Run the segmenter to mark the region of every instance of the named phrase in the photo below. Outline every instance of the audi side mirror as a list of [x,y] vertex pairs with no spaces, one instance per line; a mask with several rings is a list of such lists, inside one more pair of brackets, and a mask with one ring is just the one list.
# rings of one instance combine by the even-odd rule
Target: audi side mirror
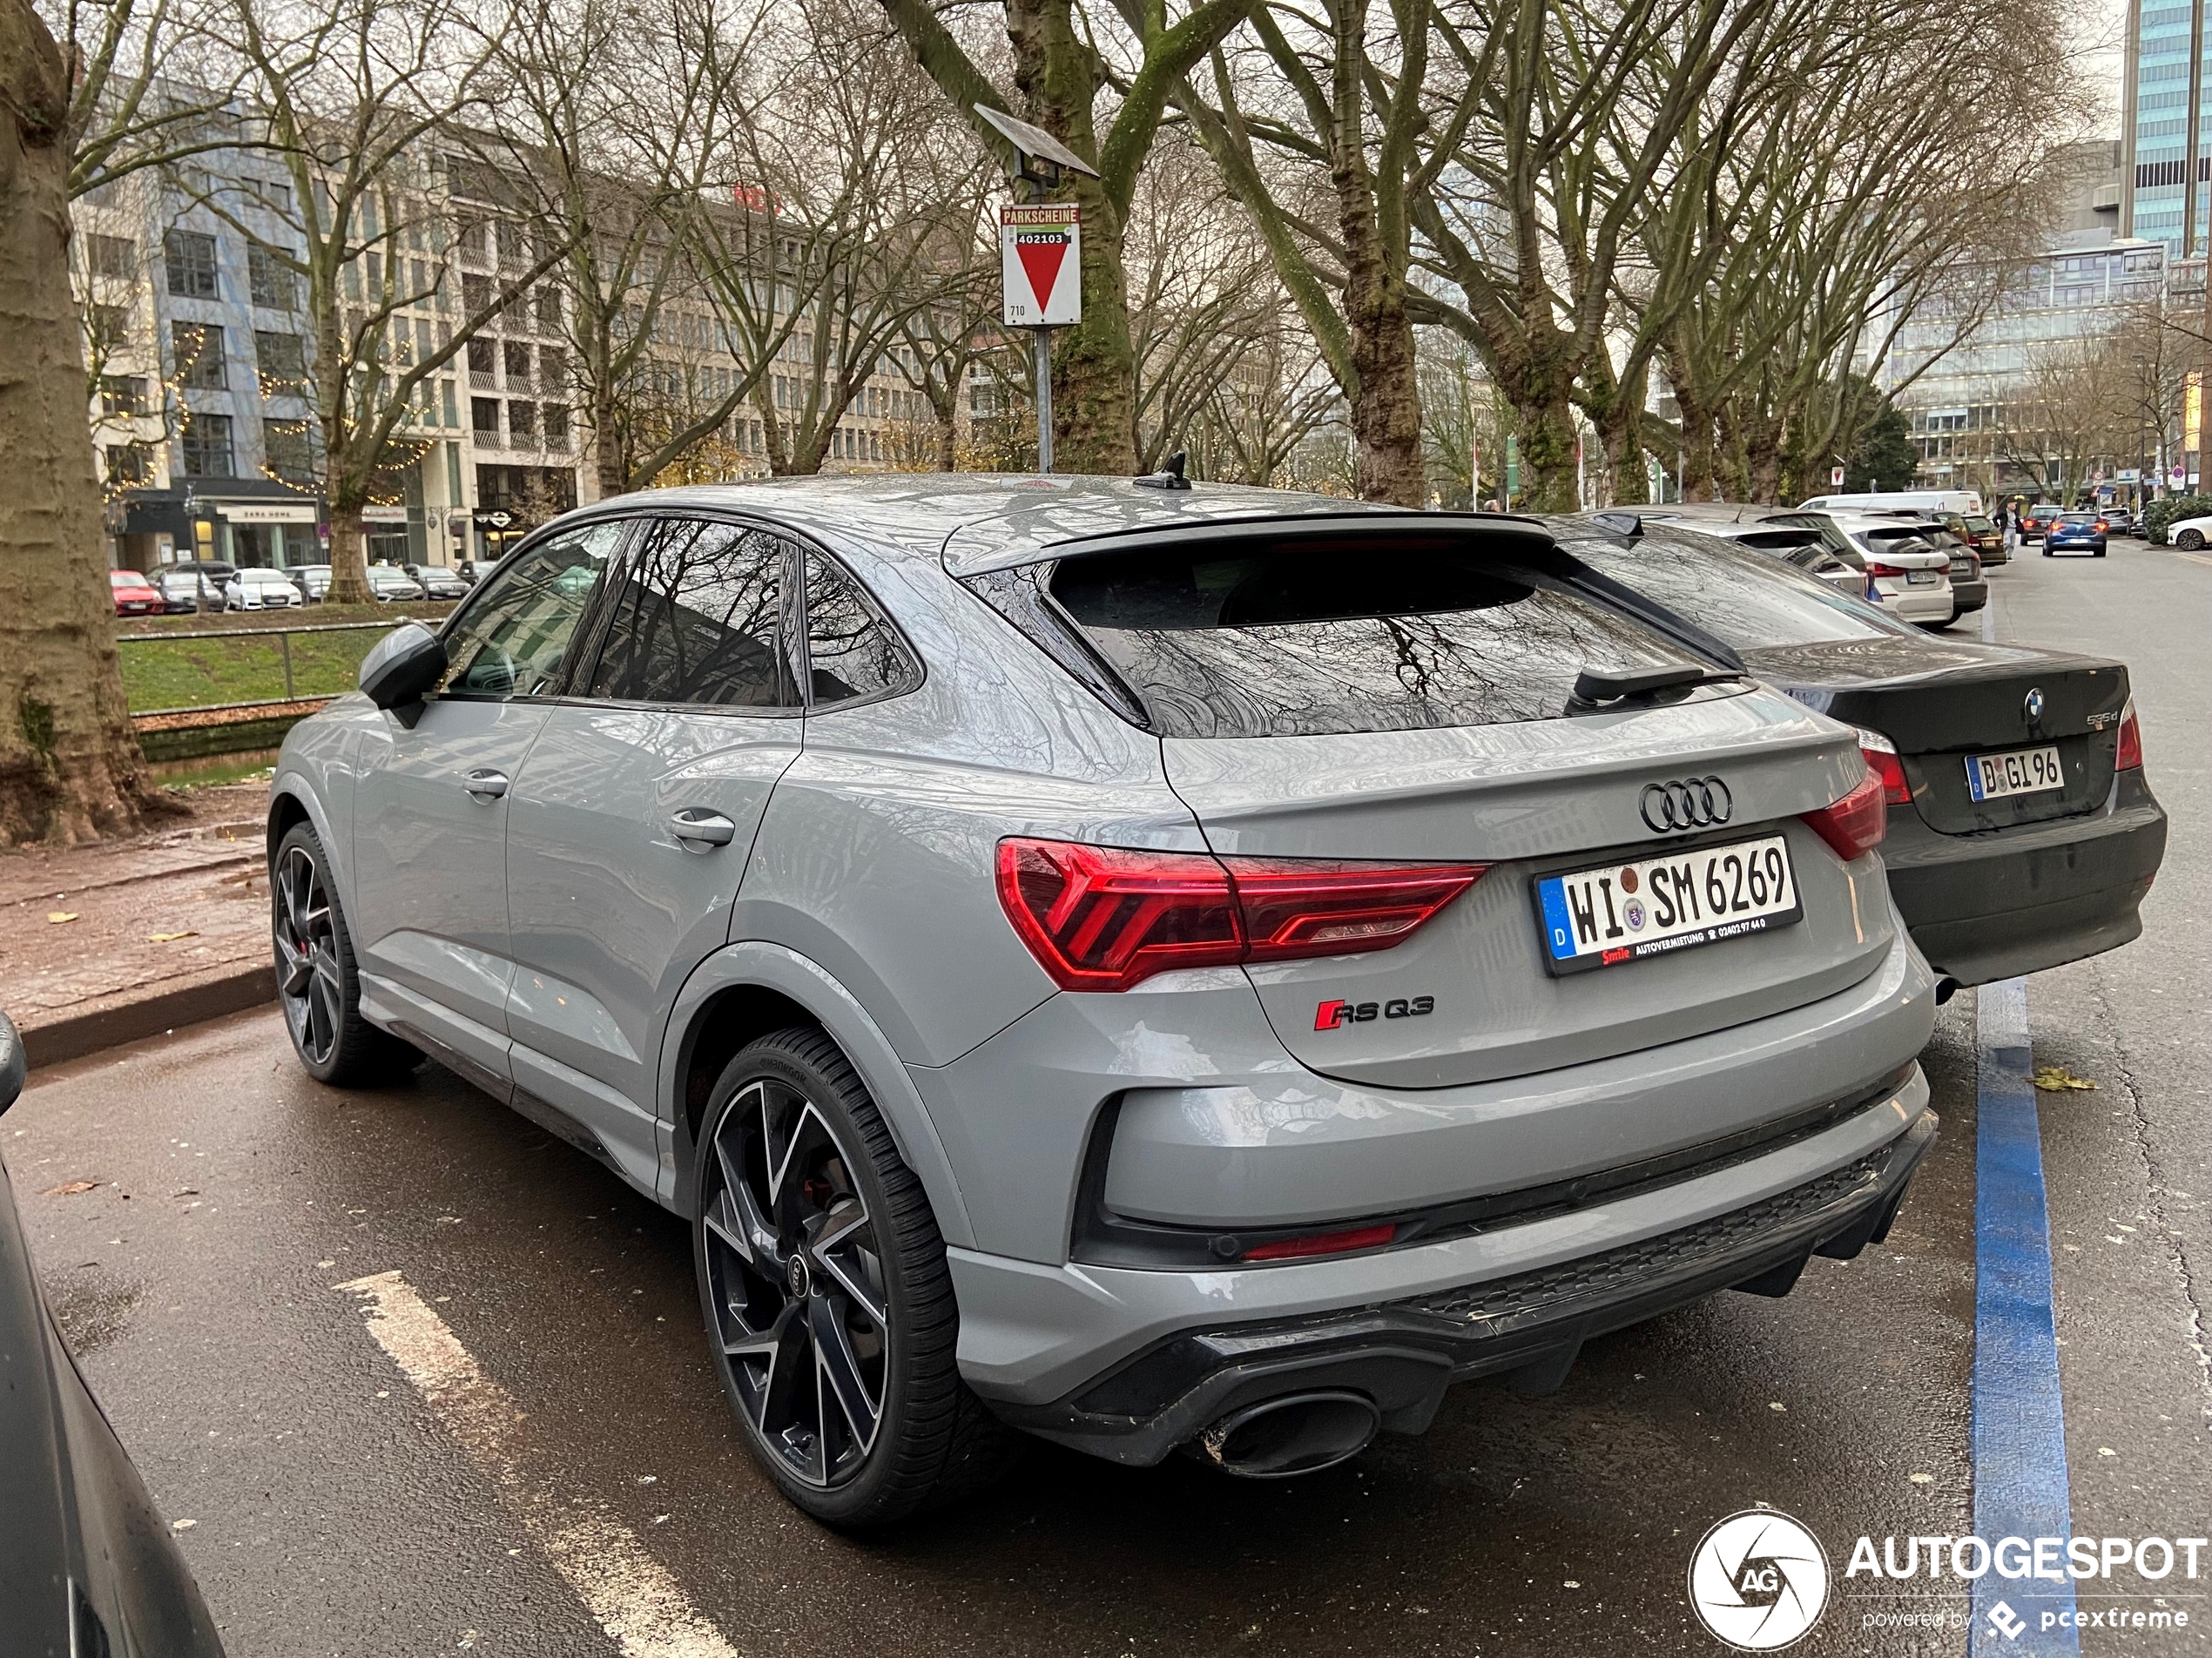
[[19,1033],[10,1019],[0,1012],[0,1113],[4,1113],[19,1097],[26,1078],[27,1061]]
[[448,658],[441,639],[421,623],[409,623],[395,629],[374,647],[363,659],[359,674],[359,688],[378,707],[391,713],[411,730],[421,713],[423,697],[438,684],[447,669]]

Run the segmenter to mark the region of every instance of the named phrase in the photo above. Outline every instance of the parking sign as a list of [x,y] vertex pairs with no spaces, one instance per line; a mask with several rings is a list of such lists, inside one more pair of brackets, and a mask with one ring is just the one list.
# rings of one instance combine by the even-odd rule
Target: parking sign
[[1076,323],[1081,317],[1080,242],[1079,209],[1072,203],[1003,206],[1001,212],[1004,325],[1010,327],[1051,327]]

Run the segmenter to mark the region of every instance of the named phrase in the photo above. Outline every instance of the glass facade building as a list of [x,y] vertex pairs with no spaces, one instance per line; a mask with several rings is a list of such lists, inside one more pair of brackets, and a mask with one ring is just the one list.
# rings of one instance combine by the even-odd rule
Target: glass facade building
[[[2122,223],[2121,233],[2164,242],[2175,255],[2182,249],[2193,5],[2165,0],[2140,0],[2132,10],[2139,21],[2130,41],[2128,111],[2134,164],[2132,223]],[[2200,118],[2193,246],[2201,254],[2208,228],[2208,195],[2203,182],[2212,172],[2212,73],[2200,76]],[[2212,37],[2204,41],[2206,62],[2212,64]]]

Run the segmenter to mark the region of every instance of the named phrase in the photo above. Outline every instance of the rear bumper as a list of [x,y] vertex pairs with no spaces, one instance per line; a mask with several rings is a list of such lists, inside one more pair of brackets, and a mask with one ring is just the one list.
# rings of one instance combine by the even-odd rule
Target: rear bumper
[[1986,604],[1988,590],[1986,580],[1973,580],[1965,582],[1954,581],[1952,585],[1954,615],[1963,615],[1981,610]]
[[[1735,1286],[1772,1296],[1786,1293],[1812,1253],[1849,1259],[1885,1235],[1938,1127],[1918,1067],[1897,1094],[1808,1142],[1677,1185],[1460,1240],[1354,1261],[1211,1276],[1219,1286],[1191,1286],[1190,1322],[1047,1399],[980,1386],[1002,1419],[1043,1437],[1125,1464],[1150,1466],[1227,1413],[1274,1397],[1322,1389],[1359,1392],[1374,1402],[1387,1432],[1423,1432],[1451,1382],[1493,1376],[1534,1392],[1557,1386],[1586,1340]],[[1336,1308],[1225,1321],[1235,1303],[1296,1302],[1302,1278],[1335,1281]],[[1091,1270],[1095,1293],[1124,1304],[1162,1301],[1166,1284],[1145,1282],[1200,1276]],[[963,1318],[962,1356],[985,1274],[963,1251],[952,1251]]]
[[1876,583],[1882,594],[1881,605],[1901,620],[1914,623],[1947,623],[1952,613],[1953,596],[1948,585],[1915,588],[1899,581],[1884,579]]
[[2167,835],[2166,816],[2138,770],[2120,773],[2106,806],[2089,815],[1974,835],[1950,836],[1932,832],[1911,810],[1893,810],[1883,851],[1893,898],[1913,940],[1938,973],[1968,987],[2047,968],[2127,944],[2141,932],[2138,909],[2161,864]]

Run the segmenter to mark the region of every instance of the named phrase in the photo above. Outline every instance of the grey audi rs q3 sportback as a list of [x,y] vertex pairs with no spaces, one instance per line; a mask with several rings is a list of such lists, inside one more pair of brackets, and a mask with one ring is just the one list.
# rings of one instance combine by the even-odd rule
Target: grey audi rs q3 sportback
[[586,1151],[690,1223],[708,1339],[758,1459],[798,1506],[835,1525],[878,1523],[974,1487],[1002,1466],[1016,1427],[1130,1465],[1183,1448],[1242,1474],[1292,1474],[1352,1455],[1378,1431],[1421,1432],[1455,1379],[1555,1385],[1587,1338],[1727,1287],[1784,1294],[1813,1253],[1847,1257],[1885,1234],[1936,1126],[1915,1057],[1932,1026],[1932,975],[1894,918],[1878,855],[1885,799],[1850,731],[1632,619],[1613,589],[1531,521],[1409,513],[1163,478],[884,477],[654,491],[570,513],[522,545],[433,633],[402,626],[363,663],[361,689],[294,728],[279,765],[268,834],[282,1004],[302,1062],[319,1079],[353,1083],[430,1054]]

